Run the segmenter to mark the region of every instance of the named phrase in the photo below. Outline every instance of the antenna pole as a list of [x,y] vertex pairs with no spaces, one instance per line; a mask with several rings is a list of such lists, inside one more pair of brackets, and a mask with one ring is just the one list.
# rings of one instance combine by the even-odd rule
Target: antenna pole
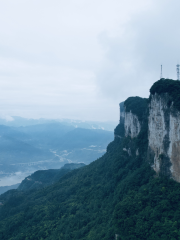
[[162,64],[161,66],[161,70],[160,79],[162,79]]
[[179,69],[180,65],[178,63],[176,66],[177,76],[177,80],[180,80],[179,77]]

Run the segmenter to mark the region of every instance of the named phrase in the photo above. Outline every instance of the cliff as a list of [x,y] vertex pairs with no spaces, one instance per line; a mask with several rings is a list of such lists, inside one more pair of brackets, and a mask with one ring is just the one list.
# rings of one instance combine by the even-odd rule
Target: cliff
[[142,98],[138,97],[130,97],[124,102],[125,114],[124,122],[125,134],[126,137],[129,136],[132,138],[137,137],[141,130],[145,113],[147,108],[147,99]]
[[129,137],[133,138],[137,137],[140,132],[145,119],[147,114],[147,99],[138,97],[129,97],[126,101],[119,104],[120,108],[120,122],[118,126],[116,127],[115,132],[115,137],[121,137],[121,138],[125,136],[126,137],[131,136]]
[[[180,182],[180,94],[180,82],[167,79],[163,79],[158,81],[151,87],[149,99],[146,99],[138,97],[130,97],[124,102],[120,104],[120,123],[115,130],[115,137],[129,137],[132,139],[137,138],[141,134],[141,130],[146,131],[148,146],[144,155],[152,167],[158,175],[166,176],[173,179],[178,182]],[[134,142],[125,147],[129,153],[132,152],[132,148],[137,149]],[[122,129],[118,136],[118,129]],[[121,134],[124,130],[124,135]]]
[[179,101],[180,82],[171,80],[160,80],[154,84],[150,90],[151,93],[150,98],[149,106],[148,129],[148,138],[149,142],[148,147],[148,158],[149,158],[153,168],[158,175],[164,175],[174,179],[175,181],[180,182],[180,116]]

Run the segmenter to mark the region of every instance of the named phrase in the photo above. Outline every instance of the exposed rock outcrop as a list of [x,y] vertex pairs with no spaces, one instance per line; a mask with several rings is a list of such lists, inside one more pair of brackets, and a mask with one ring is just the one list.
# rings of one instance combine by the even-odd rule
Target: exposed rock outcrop
[[152,166],[155,171],[159,174],[167,176],[179,182],[180,182],[180,112],[173,107],[173,102],[169,106],[170,98],[168,93],[159,94],[155,93],[154,95],[151,95],[151,100],[149,106],[149,114],[148,125],[149,133],[148,131],[149,148],[148,153],[150,157],[153,162]]
[[131,112],[125,112],[125,118],[124,122],[125,134],[126,137],[129,136],[132,138],[137,137],[137,136],[139,133],[141,129],[141,125],[139,121],[137,116]]
[[[120,104],[120,123],[117,129],[124,129],[124,137],[131,137],[131,146],[125,146],[124,151],[128,149],[135,153],[136,156],[143,155],[143,158],[147,159],[157,174],[160,175],[166,176],[173,179],[178,182],[180,182],[180,81],[175,81],[167,79],[162,79],[154,83],[150,90],[151,95],[149,99],[146,99],[138,97],[130,97],[125,102]],[[132,144],[133,138],[137,137],[137,141],[142,140],[139,146],[133,146],[137,143]]]
[[141,130],[141,128],[143,124],[144,117],[143,116],[146,111],[147,107],[147,99],[142,98],[138,97],[130,97],[125,102],[121,102],[119,105],[120,107],[120,122],[118,126],[116,128],[114,133],[115,137],[121,138],[125,136],[126,137],[131,136],[129,137],[133,138],[137,137]]
[[131,136],[129,137],[133,138],[137,137],[141,130],[144,120],[144,114],[146,113],[147,107],[147,99],[142,98],[138,97],[129,97],[124,103],[124,121],[125,135],[126,137]]

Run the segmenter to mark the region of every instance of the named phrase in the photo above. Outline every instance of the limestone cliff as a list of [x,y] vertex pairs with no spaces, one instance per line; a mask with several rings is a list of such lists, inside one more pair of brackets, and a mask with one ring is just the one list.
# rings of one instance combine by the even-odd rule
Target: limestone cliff
[[[148,142],[149,140],[148,149],[148,156],[151,161],[152,166],[158,175],[164,175],[174,179],[180,183],[180,112],[177,107],[174,106],[173,98],[172,93],[167,88],[166,91],[158,92],[160,88],[156,88],[157,91],[152,94],[151,93],[149,106],[148,129]],[[172,85],[177,82],[176,81],[170,82]],[[162,84],[170,83],[166,81]]]
[[121,138],[125,136],[129,136],[132,138],[137,137],[141,129],[141,125],[137,115],[134,113],[132,113],[132,111],[133,107],[131,105],[130,109],[128,104],[130,99],[136,100],[132,98],[128,98],[126,101],[126,105],[124,102],[122,102],[119,104],[120,110],[120,118],[119,125],[116,127],[114,135],[117,137]]
[[[176,81],[167,79],[161,79],[153,84],[150,90],[150,95],[149,99],[145,99],[138,97],[130,97],[124,102],[120,104],[120,123],[115,130],[115,137],[121,138],[126,137],[130,137],[132,143],[123,148],[128,151],[136,152],[136,157],[141,151],[141,157],[143,154],[143,158],[148,160],[152,167],[158,175],[166,176],[173,179],[178,182],[180,182],[180,81]],[[134,146],[137,144],[133,140],[136,137],[138,142],[142,139],[141,146]]]
[[147,100],[139,97],[129,97],[124,103],[124,123],[125,135],[126,137],[129,136],[132,138],[133,138],[137,137],[141,130],[143,123],[143,116],[146,111],[147,107]]
[[147,99],[142,98],[138,97],[130,97],[124,102],[122,102],[119,104],[120,108],[120,120],[119,125],[115,128],[115,132],[114,133],[115,137],[121,138],[131,136],[129,137],[133,138],[137,137],[141,130],[142,126],[144,122],[144,114],[146,113],[147,107]]
[[137,116],[130,111],[131,112],[125,112],[125,118],[124,122],[125,134],[126,137],[129,136],[132,138],[137,137],[137,136],[139,133],[141,129],[141,125],[139,121]]

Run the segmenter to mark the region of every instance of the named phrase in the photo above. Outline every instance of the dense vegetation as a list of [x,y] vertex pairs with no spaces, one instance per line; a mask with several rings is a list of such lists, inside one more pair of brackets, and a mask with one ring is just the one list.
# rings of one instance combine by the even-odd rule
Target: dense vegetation
[[7,191],[13,189],[17,189],[20,184],[19,182],[18,184],[16,184],[9,186],[1,186],[0,189],[0,194],[2,194]]
[[[55,184],[37,191],[32,190],[25,193],[21,191],[13,190],[6,193],[0,197],[0,201],[4,204],[0,210],[0,239],[19,240],[66,239],[83,240],[87,239],[94,240],[104,239],[105,240],[114,239],[115,233],[119,234],[120,239],[177,239],[180,235],[180,185],[171,180],[154,178],[154,173],[141,156],[135,156],[135,151],[137,147],[144,146],[146,149],[146,142],[143,143],[141,138],[132,140],[126,137],[122,142],[118,137],[114,142],[110,143],[107,149],[107,153],[101,158],[87,166],[68,173],[64,176]],[[133,145],[131,157],[123,149]]]
[[46,186],[51,185],[58,181],[64,175],[72,170],[77,169],[86,165],[82,163],[72,163],[70,164],[65,164],[62,168],[58,169],[41,170],[37,171],[24,179],[18,187],[18,190],[25,190],[36,189],[41,188]]
[[150,89],[150,93],[153,94],[157,93],[159,94],[168,93],[170,97],[169,106],[173,101],[174,107],[176,107],[180,112],[180,81],[176,80],[166,79],[162,79],[154,83]]
[[119,123],[115,129],[114,132],[114,134],[120,137],[124,137],[124,131],[125,133],[124,129],[124,125],[121,123]]
[[127,139],[123,142],[117,139],[108,146],[107,153],[100,159],[81,169],[75,170],[62,177],[59,182],[51,186],[38,191],[30,191],[25,193],[13,190],[11,195],[9,192],[1,196],[0,201],[4,204],[0,211],[0,239],[66,239],[113,239],[116,232],[119,232],[114,210],[123,199],[125,199],[128,193],[132,191],[138,192],[140,186],[147,184],[152,174],[150,167],[139,157],[129,156],[127,152],[122,150],[122,147],[126,147],[132,141]]
[[[0,240],[7,240],[101,240],[114,240],[115,234],[119,234],[119,240],[173,240],[180,239],[180,184],[166,178],[156,178],[154,172],[146,160],[147,146],[147,113],[143,107],[147,103],[142,103],[143,114],[139,115],[142,119],[143,124],[140,133],[137,138],[131,139],[130,137],[122,138],[117,138],[108,145],[106,154],[89,165],[79,169],[74,170],[61,177],[59,181],[52,185],[38,190],[23,191],[13,190],[7,192],[0,196],[0,201],[3,205],[0,208]],[[127,105],[133,107],[130,98]],[[137,109],[130,109],[133,113],[137,114]],[[136,98],[137,102],[142,101]]]
[[130,111],[134,114],[138,116],[139,121],[142,121],[144,117],[144,115],[146,112],[147,111],[148,99],[139,97],[135,96],[137,97],[129,97],[124,103],[126,110],[126,112],[130,112]]

